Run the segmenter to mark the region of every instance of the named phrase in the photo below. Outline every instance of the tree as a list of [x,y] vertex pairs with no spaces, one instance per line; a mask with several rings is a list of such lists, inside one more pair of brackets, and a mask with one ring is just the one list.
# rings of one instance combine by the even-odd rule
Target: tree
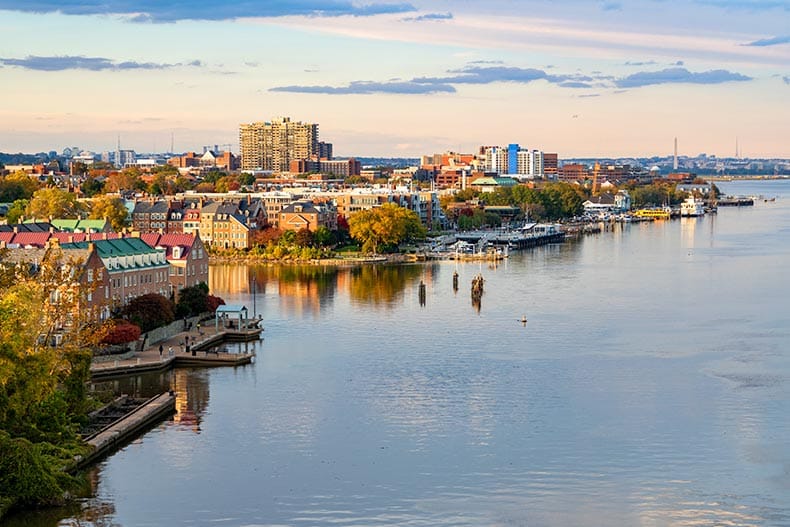
[[44,188],[35,192],[26,209],[26,213],[29,217],[42,219],[50,217],[55,218],[78,218],[83,209],[81,205],[77,202],[75,194],[56,188]]
[[[87,297],[87,291],[79,282],[81,273],[62,265],[60,254],[52,250],[42,262],[36,275],[20,268],[0,271],[0,506],[12,504],[36,505],[61,501],[64,491],[75,482],[64,469],[73,462],[73,455],[86,453],[75,432],[88,411],[89,402],[86,387],[90,374],[91,351],[104,334],[89,323],[89,313],[80,307]],[[57,334],[59,344],[53,346]]]
[[159,294],[151,293],[134,298],[126,305],[122,311],[123,316],[133,323],[139,326],[143,332],[146,332],[174,321],[175,317],[173,304],[170,300]]
[[319,226],[313,234],[313,244],[318,247],[329,247],[335,243],[335,238],[332,232],[328,228],[324,226]]
[[128,214],[128,210],[120,198],[107,195],[105,195],[93,200],[90,215],[90,219],[102,219],[107,220],[116,232],[120,232],[125,226]]
[[105,184],[105,188],[107,192],[116,192],[128,190],[143,190],[145,187],[145,183],[140,179],[141,173],[138,168],[131,168],[129,169],[125,169],[119,172],[109,175]]
[[26,210],[30,200],[24,199],[20,199],[15,201],[14,201],[8,211],[6,218],[9,224],[13,224],[18,223],[21,217],[24,216]]
[[391,203],[387,203],[382,206],[353,213],[349,219],[350,235],[363,244],[362,251],[376,254],[381,247],[391,247],[408,240],[425,236],[426,230],[421,224],[419,218],[415,212]]
[[179,299],[176,308],[176,315],[179,317],[184,317],[196,315],[208,311],[208,296],[209,288],[205,283],[201,283],[194,286],[184,288],[179,291]]
[[313,234],[309,229],[305,227],[296,232],[295,244],[300,247],[312,247],[314,239]]
[[19,171],[11,174],[5,177],[0,179],[0,202],[9,203],[21,199],[30,199],[35,191],[40,188],[39,183],[30,177],[24,172]]
[[105,184],[97,179],[89,176],[85,181],[80,184],[80,189],[84,196],[88,197],[92,197],[102,192],[104,188]]

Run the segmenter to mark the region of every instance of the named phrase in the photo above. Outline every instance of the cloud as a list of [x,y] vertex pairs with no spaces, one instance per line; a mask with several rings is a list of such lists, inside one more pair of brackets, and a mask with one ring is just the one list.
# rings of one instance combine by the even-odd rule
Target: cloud
[[445,13],[430,13],[414,17],[410,17],[402,19],[404,21],[437,21],[448,20],[453,19],[453,14],[449,12]]
[[618,2],[603,2],[601,5],[601,9],[604,11],[618,11],[622,10],[622,5]]
[[303,86],[295,85],[270,88],[269,92],[279,92],[336,95],[384,93],[389,94],[410,94],[455,93],[456,89],[452,85],[437,83],[429,84],[412,81],[395,81],[385,82],[353,81],[349,85],[337,87],[331,86]]
[[778,9],[782,9],[785,11],[790,11],[790,3],[786,0],[698,0],[698,3],[723,8],[735,10],[756,11],[768,11]]
[[752,78],[738,73],[731,72],[724,70],[712,70],[704,72],[691,72],[684,68],[676,67],[653,72],[639,72],[620,79],[615,82],[616,86],[622,88],[630,88],[661,84],[680,83],[705,84],[718,84],[733,81],[745,81],[752,80]]
[[370,16],[382,14],[413,12],[417,9],[409,3],[384,3],[356,4],[347,0],[248,0],[240,2],[218,2],[211,0],[195,0],[188,2],[174,2],[170,0],[141,0],[133,3],[128,0],[92,0],[87,2],[76,0],[26,0],[22,2],[15,0],[0,0],[0,9],[38,13],[58,12],[69,15],[128,15],[131,22],[172,22],[180,20],[222,20],[252,17],[276,17],[296,15],[311,16]]
[[683,66],[685,61],[679,60],[672,64],[670,65],[679,66]]
[[593,94],[581,94],[576,97],[583,98],[589,98],[600,97],[600,94],[595,93]]
[[785,84],[790,85],[790,76],[783,76],[782,78]]
[[640,66],[655,65],[656,61],[651,60],[649,61],[627,61],[623,64],[629,66]]
[[761,39],[747,43],[741,45],[745,46],[764,47],[790,43],[790,34],[785,36],[780,36],[769,38]]
[[146,70],[155,70],[166,69],[183,66],[198,67],[202,66],[201,61],[197,60],[184,64],[180,63],[173,64],[127,61],[120,62],[101,57],[67,56],[29,56],[23,59],[0,58],[0,64],[38,71],[90,70],[91,71],[99,71],[110,70],[114,71],[139,69]]
[[408,80],[394,78],[384,82],[368,81],[354,81],[344,86],[291,85],[271,88],[270,92],[307,93],[336,95],[386,93],[395,94],[415,94],[456,93],[458,85],[484,85],[496,83],[510,83],[527,84],[538,81],[544,81],[567,89],[614,88],[634,88],[652,85],[674,83],[715,84],[733,81],[744,81],[752,79],[740,74],[723,70],[715,70],[704,72],[691,72],[683,68],[670,68],[654,72],[640,72],[618,79],[604,75],[592,76],[581,73],[567,74],[550,74],[541,69],[500,66],[467,66],[466,68],[447,71],[448,75],[433,77],[418,77]]

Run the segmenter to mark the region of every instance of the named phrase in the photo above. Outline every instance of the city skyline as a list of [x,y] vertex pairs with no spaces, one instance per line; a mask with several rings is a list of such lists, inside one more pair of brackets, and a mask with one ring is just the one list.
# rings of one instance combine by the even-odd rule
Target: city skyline
[[0,103],[0,151],[36,152],[75,144],[95,151],[114,150],[120,134],[124,148],[146,151],[169,151],[172,136],[176,152],[194,150],[205,144],[232,144],[238,152],[238,124],[284,116],[321,125],[321,140],[334,143],[337,155],[412,157],[445,150],[474,151],[481,145],[516,143],[569,157],[671,155],[676,136],[680,155],[712,154],[730,158],[738,147],[743,157],[790,157],[786,140],[790,135],[790,2],[783,0],[692,0],[680,6],[652,0],[630,2],[573,0],[557,5],[540,1],[449,2],[439,1],[350,3],[342,0],[306,0],[273,4],[263,1],[226,5],[197,1],[185,7],[168,2],[89,2],[36,0],[20,5],[0,0],[5,27],[0,62],[5,96]]

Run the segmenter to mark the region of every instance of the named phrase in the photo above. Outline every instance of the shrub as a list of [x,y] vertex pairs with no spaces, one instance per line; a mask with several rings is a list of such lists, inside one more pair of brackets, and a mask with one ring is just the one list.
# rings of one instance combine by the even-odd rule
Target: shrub
[[215,312],[220,305],[225,305],[225,301],[221,298],[213,295],[208,295],[206,303],[207,305],[207,310],[211,312]]
[[103,343],[112,345],[123,344],[136,341],[140,338],[141,333],[141,329],[139,326],[124,320],[117,321],[114,321],[102,341]]

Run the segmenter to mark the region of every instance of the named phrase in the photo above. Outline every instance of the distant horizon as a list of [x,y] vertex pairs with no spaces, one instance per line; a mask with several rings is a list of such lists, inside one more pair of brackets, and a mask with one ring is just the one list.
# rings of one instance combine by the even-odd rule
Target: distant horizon
[[[463,154],[470,154],[477,153],[479,146],[470,150],[450,149],[433,152],[428,152],[416,155],[373,154],[357,155],[335,154],[333,158],[364,158],[419,159],[424,156],[453,152]],[[662,158],[672,158],[674,153],[664,154],[610,155],[601,154],[595,155],[570,155],[564,156],[557,151],[559,160],[572,159],[584,159],[588,160],[603,159],[639,159]],[[56,149],[52,148],[33,151],[6,151],[0,150],[0,154],[11,155],[27,155],[32,156],[43,153],[48,154],[54,150],[59,157],[66,148],[79,147],[82,151],[91,152],[97,155],[107,152],[114,152],[116,148],[98,150],[84,147],[78,144],[72,144],[72,146],[63,146]],[[721,155],[713,153],[703,152],[692,155],[678,152],[678,159],[694,159],[702,156],[713,157],[721,159],[760,160],[766,159],[790,161],[790,157],[775,156],[757,157],[742,155],[738,156],[732,155]],[[138,155],[161,155],[170,154],[177,155],[189,152],[202,152],[204,146],[224,146],[213,143],[196,148],[173,151],[151,151],[139,150],[122,146],[122,150],[132,150]],[[230,149],[236,155],[240,155],[238,147]],[[503,144],[494,146],[507,146]],[[543,151],[549,153],[556,153],[548,151]],[[224,151],[221,147],[219,151]]]
[[[706,152],[728,158],[739,148],[743,158],[790,159],[790,5],[788,1],[694,0],[678,3],[649,0],[565,0],[499,0],[455,2],[444,0],[365,0],[364,4],[346,0],[217,2],[45,0],[0,3],[5,40],[0,55],[4,95],[0,103],[0,150],[29,151],[53,144],[91,145],[99,151],[114,150],[119,133],[124,147],[138,151],[164,151],[174,135],[175,150],[191,150],[197,145],[238,143],[238,124],[284,117],[320,124],[320,139],[334,143],[336,152],[415,157],[450,149],[468,152],[483,144],[504,145],[512,142],[565,157],[636,157],[647,151],[672,155],[674,138],[679,137],[679,152]],[[45,30],[48,39],[28,38]]]

